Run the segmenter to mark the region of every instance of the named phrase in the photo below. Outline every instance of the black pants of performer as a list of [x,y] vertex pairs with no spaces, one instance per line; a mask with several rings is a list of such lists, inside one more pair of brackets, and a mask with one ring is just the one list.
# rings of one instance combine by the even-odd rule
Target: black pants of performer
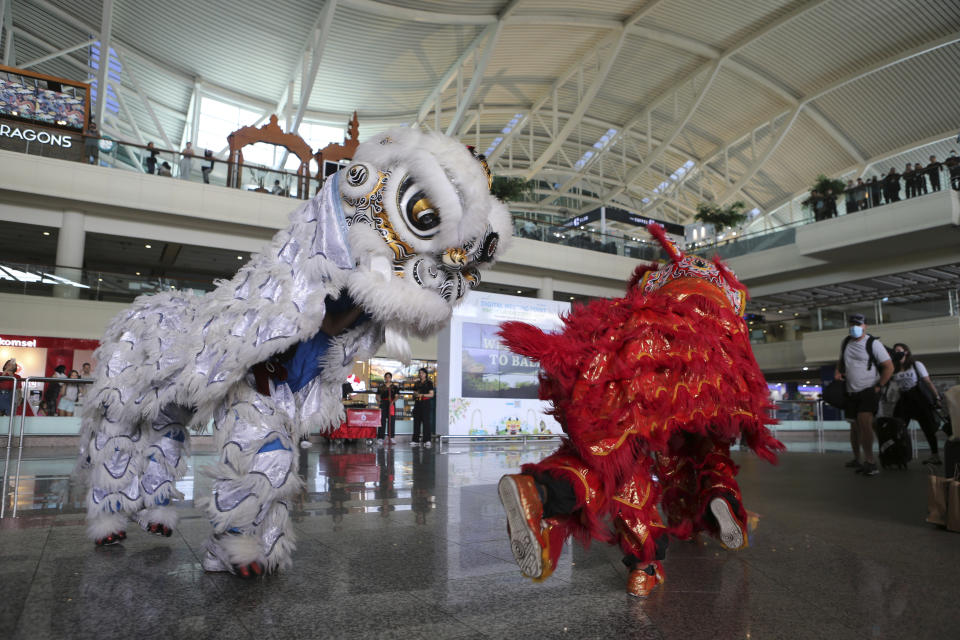
[[857,204],[856,200],[846,200],[846,210],[848,214],[858,211]]
[[[927,440],[932,455],[938,455],[938,444],[936,436],[939,422],[933,410],[922,396],[919,385],[902,394],[894,410],[894,417],[901,419],[907,425],[911,419],[917,421]],[[953,434],[948,432],[948,436]]]
[[395,416],[390,414],[390,404],[381,403],[380,407],[381,413],[381,422],[377,434],[377,438],[382,440],[387,437],[394,438],[395,434]]
[[928,193],[926,178],[925,176],[920,176],[916,178],[915,193],[917,196],[924,195]]
[[432,437],[432,428],[430,410],[430,404],[428,400],[427,402],[416,402],[413,411],[413,429],[412,442],[429,442]]
[[931,191],[936,192],[941,190],[940,176],[938,171],[937,173],[932,173],[929,175]]

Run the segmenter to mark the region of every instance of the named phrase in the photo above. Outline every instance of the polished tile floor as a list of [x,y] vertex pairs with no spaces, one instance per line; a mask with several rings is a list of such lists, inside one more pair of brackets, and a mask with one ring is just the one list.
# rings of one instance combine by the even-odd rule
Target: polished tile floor
[[[402,444],[384,450],[317,445],[299,456],[308,489],[295,509],[299,546],[292,570],[252,582],[202,571],[198,562],[208,526],[191,499],[209,488],[208,480],[190,473],[178,486],[187,497],[180,529],[168,540],[131,529],[124,545],[97,550],[83,538],[81,497],[68,479],[73,462],[69,451],[28,450],[21,465],[17,517],[0,520],[0,638],[194,639],[211,638],[662,638],[667,639],[786,638],[957,638],[960,625],[960,536],[925,524],[925,477],[919,466],[869,479],[845,471],[841,454],[788,453],[777,468],[743,455],[738,458],[747,506],[762,516],[749,549],[731,554],[711,540],[672,544],[666,564],[667,582],[644,602],[624,594],[625,573],[616,550],[600,545],[567,548],[555,575],[540,585],[523,579],[512,560],[496,490],[498,477],[550,452],[543,443],[532,445],[457,445],[439,450],[413,450]],[[194,454],[196,468],[212,460],[208,454]]]

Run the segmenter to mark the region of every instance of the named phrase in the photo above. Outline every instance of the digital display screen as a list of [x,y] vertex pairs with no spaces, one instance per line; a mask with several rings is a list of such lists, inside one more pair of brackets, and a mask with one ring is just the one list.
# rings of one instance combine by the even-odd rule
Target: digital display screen
[[82,131],[86,122],[87,96],[87,88],[84,84],[75,86],[37,77],[0,70],[0,115],[24,119],[55,126],[63,127]]
[[511,352],[502,345],[496,333],[499,329],[498,325],[493,325],[465,322],[462,329],[462,396],[477,398],[512,398],[537,399],[539,364],[525,357]]

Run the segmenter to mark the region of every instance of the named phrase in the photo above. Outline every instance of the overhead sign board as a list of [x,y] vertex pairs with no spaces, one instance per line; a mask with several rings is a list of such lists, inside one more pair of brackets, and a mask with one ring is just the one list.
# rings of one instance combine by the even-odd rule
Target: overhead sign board
[[[685,229],[683,225],[663,221],[644,216],[614,207],[605,207],[605,216],[607,220],[643,227],[653,223],[660,224],[668,233],[683,237]],[[601,217],[601,209],[597,208],[587,213],[572,217],[560,225],[568,228],[576,228],[586,224],[599,221]]]

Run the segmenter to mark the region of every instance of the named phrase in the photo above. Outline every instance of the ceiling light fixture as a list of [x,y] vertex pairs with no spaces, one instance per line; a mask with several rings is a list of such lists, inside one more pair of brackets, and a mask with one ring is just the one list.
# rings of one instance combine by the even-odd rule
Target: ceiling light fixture
[[43,234],[45,236],[49,236],[51,235],[49,231],[44,231]]
[[147,249],[149,249],[153,247],[149,244],[146,244],[143,246]]
[[136,274],[135,275],[139,276],[142,274],[138,271],[134,273]]

